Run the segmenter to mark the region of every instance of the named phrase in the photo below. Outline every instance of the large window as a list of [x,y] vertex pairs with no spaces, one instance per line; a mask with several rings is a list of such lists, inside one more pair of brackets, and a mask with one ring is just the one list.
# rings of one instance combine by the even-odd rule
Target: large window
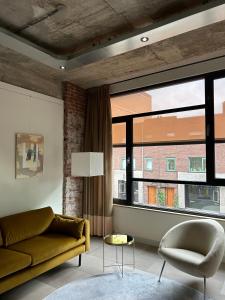
[[[113,168],[114,180],[113,188],[114,202],[130,205],[138,205],[162,209],[183,210],[194,213],[225,214],[225,78],[221,78],[219,74],[211,74],[199,79],[175,84],[171,83],[140,92],[120,96],[116,96],[111,98],[113,121]],[[118,161],[122,162],[123,168],[119,168],[122,164],[116,165]],[[119,188],[122,183],[124,188]]]
[[214,137],[215,141],[215,168],[216,178],[225,179],[225,166],[224,168],[225,160],[225,78],[214,79],[214,107],[215,115],[214,113],[215,127]]

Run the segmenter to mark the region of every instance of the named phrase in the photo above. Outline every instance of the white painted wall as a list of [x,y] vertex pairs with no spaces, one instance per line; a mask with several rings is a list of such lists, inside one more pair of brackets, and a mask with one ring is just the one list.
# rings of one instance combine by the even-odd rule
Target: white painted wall
[[[136,241],[146,243],[154,246],[158,246],[161,239],[166,232],[172,227],[181,222],[188,220],[202,218],[197,216],[191,215],[187,215],[179,213],[158,211],[151,209],[147,209],[128,207],[120,205],[113,205],[113,226],[114,232],[123,233],[129,234],[134,236]],[[225,220],[219,219],[214,219],[216,220],[225,228]],[[224,257],[224,263],[225,261],[225,255]]]
[[[14,213],[46,206],[51,206],[55,212],[62,213],[62,192],[63,170],[63,101],[58,99],[0,82],[0,217]],[[26,133],[35,133],[44,135],[44,171],[42,176],[25,179],[15,179],[15,134],[19,132]]]

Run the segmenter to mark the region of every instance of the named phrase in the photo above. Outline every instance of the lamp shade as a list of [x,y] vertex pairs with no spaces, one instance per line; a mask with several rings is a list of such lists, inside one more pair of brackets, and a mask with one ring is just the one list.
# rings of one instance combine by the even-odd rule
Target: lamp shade
[[72,153],[71,170],[71,175],[74,176],[84,177],[99,176],[104,174],[103,167],[103,153],[99,152],[79,152],[77,153]]

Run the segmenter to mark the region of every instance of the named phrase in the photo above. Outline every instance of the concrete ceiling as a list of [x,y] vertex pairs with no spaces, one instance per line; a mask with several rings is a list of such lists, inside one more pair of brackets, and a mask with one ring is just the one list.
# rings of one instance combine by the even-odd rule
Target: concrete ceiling
[[[188,10],[202,5],[207,2],[213,2],[213,0],[165,0],[84,0],[22,0],[18,1],[12,0],[0,0],[0,26],[4,27],[15,33],[28,39],[36,44],[54,52],[58,54],[69,54],[79,49],[84,49],[114,38],[125,33],[130,33],[137,29],[172,16],[178,13],[182,13]],[[48,18],[32,26],[25,28],[28,24],[52,11],[60,3],[64,8]]]
[[87,88],[91,86],[96,86],[107,83],[110,84],[140,76],[157,72],[184,65],[225,55],[225,21],[223,21],[196,31],[191,32],[151,45],[108,59],[79,68],[79,71],[75,70],[71,70],[65,74],[65,79]]
[[[9,30],[56,54],[70,54],[80,50],[85,50],[126,33],[133,33],[137,28],[141,28],[195,7],[202,6],[207,2],[214,2],[216,1],[192,0],[141,0],[87,0],[83,1],[71,0],[22,0],[18,1],[10,0],[0,0],[0,26]],[[11,83],[16,77],[19,85],[28,88],[32,81],[32,89],[40,91],[39,83],[36,79],[40,77],[44,85],[45,78],[49,83],[51,92],[47,93],[54,96],[54,87],[63,80],[69,80],[82,87],[86,88],[107,83],[112,83],[159,71],[197,61],[225,55],[225,22],[220,22],[201,29],[180,35],[155,44],[144,47],[69,71],[56,70],[38,63],[16,52],[0,46],[0,80]],[[64,5],[63,9],[34,25],[23,30],[28,24],[40,19],[45,15],[51,12],[59,4]],[[20,72],[24,76],[19,76]]]

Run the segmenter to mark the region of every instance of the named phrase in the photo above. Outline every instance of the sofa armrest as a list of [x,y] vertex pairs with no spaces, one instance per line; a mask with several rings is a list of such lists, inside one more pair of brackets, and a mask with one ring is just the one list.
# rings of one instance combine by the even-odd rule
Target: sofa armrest
[[56,216],[60,216],[61,218],[73,220],[84,220],[84,225],[83,234],[85,237],[85,251],[89,251],[90,247],[90,225],[89,220],[83,218],[68,216],[66,215],[56,214]]

